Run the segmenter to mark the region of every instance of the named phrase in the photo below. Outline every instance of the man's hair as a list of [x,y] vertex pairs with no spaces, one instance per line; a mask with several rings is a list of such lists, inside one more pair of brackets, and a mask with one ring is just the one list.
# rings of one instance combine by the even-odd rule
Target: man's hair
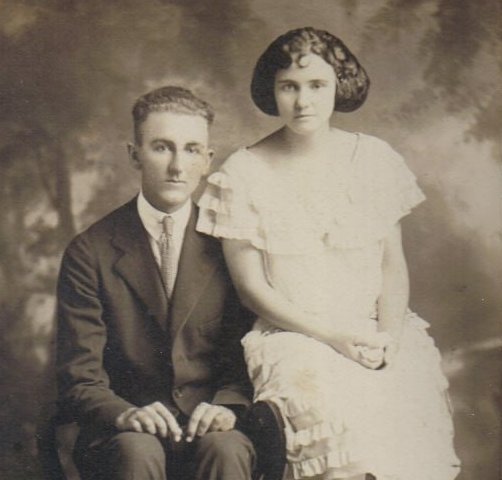
[[149,92],[138,98],[133,107],[132,112],[134,128],[134,134],[136,143],[141,144],[141,136],[140,127],[151,112],[169,112],[199,116],[205,119],[209,125],[213,122],[215,114],[211,106],[203,100],[197,97],[189,90],[185,88],[177,86],[164,86]]
[[348,112],[355,110],[363,104],[367,96],[370,83],[368,76],[358,61],[341,40],[328,32],[310,27],[305,27],[289,31],[272,42],[258,60],[254,70],[251,86],[251,93],[253,101],[260,110],[269,115],[277,116],[278,112],[274,92],[275,77],[279,69],[288,69],[295,59],[301,66],[301,58],[311,53],[318,55],[333,67],[337,82],[335,98],[335,111]]

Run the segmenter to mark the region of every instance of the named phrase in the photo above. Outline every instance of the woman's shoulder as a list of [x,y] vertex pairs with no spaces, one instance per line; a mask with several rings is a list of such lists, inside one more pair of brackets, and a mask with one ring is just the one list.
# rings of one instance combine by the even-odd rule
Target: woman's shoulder
[[229,155],[218,170],[222,173],[233,177],[242,177],[246,182],[251,182],[256,178],[263,180],[269,176],[271,167],[274,160],[274,154],[273,141],[268,140],[273,134],[249,146],[242,146]]
[[246,170],[252,166],[253,167],[262,163],[262,156],[259,151],[254,146],[241,146],[234,151],[225,159],[220,168],[220,170],[226,171],[227,170],[237,171],[242,170]]
[[387,184],[390,182],[399,181],[400,178],[407,177],[415,177],[407,165],[403,157],[386,141],[371,135],[358,133],[358,142],[354,158],[354,173],[357,174],[373,184]]
[[364,154],[374,159],[380,159],[384,161],[391,161],[402,160],[402,156],[386,141],[376,136],[364,133],[359,133],[355,134],[358,136],[358,149],[359,153]]

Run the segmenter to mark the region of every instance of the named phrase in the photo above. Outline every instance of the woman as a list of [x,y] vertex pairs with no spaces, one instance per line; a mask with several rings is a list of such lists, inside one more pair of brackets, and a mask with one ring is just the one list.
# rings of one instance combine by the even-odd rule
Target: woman
[[370,83],[365,71],[344,44],[330,33],[308,27],[288,32],[274,41],[257,61],[251,87],[253,101],[263,112],[281,117],[284,126],[250,147],[237,150],[209,180],[209,186],[199,203],[201,208],[198,230],[222,238],[228,267],[243,302],[260,317],[252,330],[243,340],[249,373],[255,388],[255,401],[267,400],[276,404],[284,421],[288,464],[294,478],[363,478],[369,472],[379,480],[450,480],[458,474],[458,461],[452,447],[452,424],[446,401],[447,382],[440,370],[440,355],[426,331],[428,324],[408,310],[408,274],[401,242],[400,219],[425,198],[400,156],[380,139],[331,127],[330,119],[334,110],[347,112],[357,109],[365,101]]

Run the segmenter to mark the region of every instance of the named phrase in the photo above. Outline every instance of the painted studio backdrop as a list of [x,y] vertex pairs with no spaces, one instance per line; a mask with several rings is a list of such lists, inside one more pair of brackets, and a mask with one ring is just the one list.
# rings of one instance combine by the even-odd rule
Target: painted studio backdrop
[[368,100],[358,112],[336,115],[334,121],[342,128],[374,134],[390,142],[406,159],[429,199],[404,221],[404,240],[411,276],[411,307],[431,323],[431,332],[444,356],[444,368],[449,378],[456,430],[456,448],[464,464],[460,480],[499,479],[500,425],[499,413],[502,340],[502,163],[501,159],[502,77],[502,14],[499,0],[163,0],[1,0],[0,5],[0,393],[0,479],[39,479],[34,434],[43,403],[54,398],[53,358],[55,283],[62,250],[72,236],[135,194],[138,177],[127,161],[126,142],[132,137],[130,111],[134,99],[149,89],[166,84],[183,84],[213,103],[217,116],[212,135],[218,162],[239,146],[249,144],[277,126],[277,121],[260,113],[250,101],[249,84],[254,62],[270,41],[290,28],[309,25],[326,29],[342,38],[365,66],[373,82]]

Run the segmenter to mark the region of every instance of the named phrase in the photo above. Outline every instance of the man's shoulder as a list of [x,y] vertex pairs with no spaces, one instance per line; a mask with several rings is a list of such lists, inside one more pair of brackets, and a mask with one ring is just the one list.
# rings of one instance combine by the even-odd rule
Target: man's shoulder
[[68,247],[69,248],[77,244],[84,243],[99,243],[112,237],[118,226],[127,228],[127,223],[130,223],[137,214],[136,203],[136,197],[128,202],[120,206],[93,223],[73,238]]

